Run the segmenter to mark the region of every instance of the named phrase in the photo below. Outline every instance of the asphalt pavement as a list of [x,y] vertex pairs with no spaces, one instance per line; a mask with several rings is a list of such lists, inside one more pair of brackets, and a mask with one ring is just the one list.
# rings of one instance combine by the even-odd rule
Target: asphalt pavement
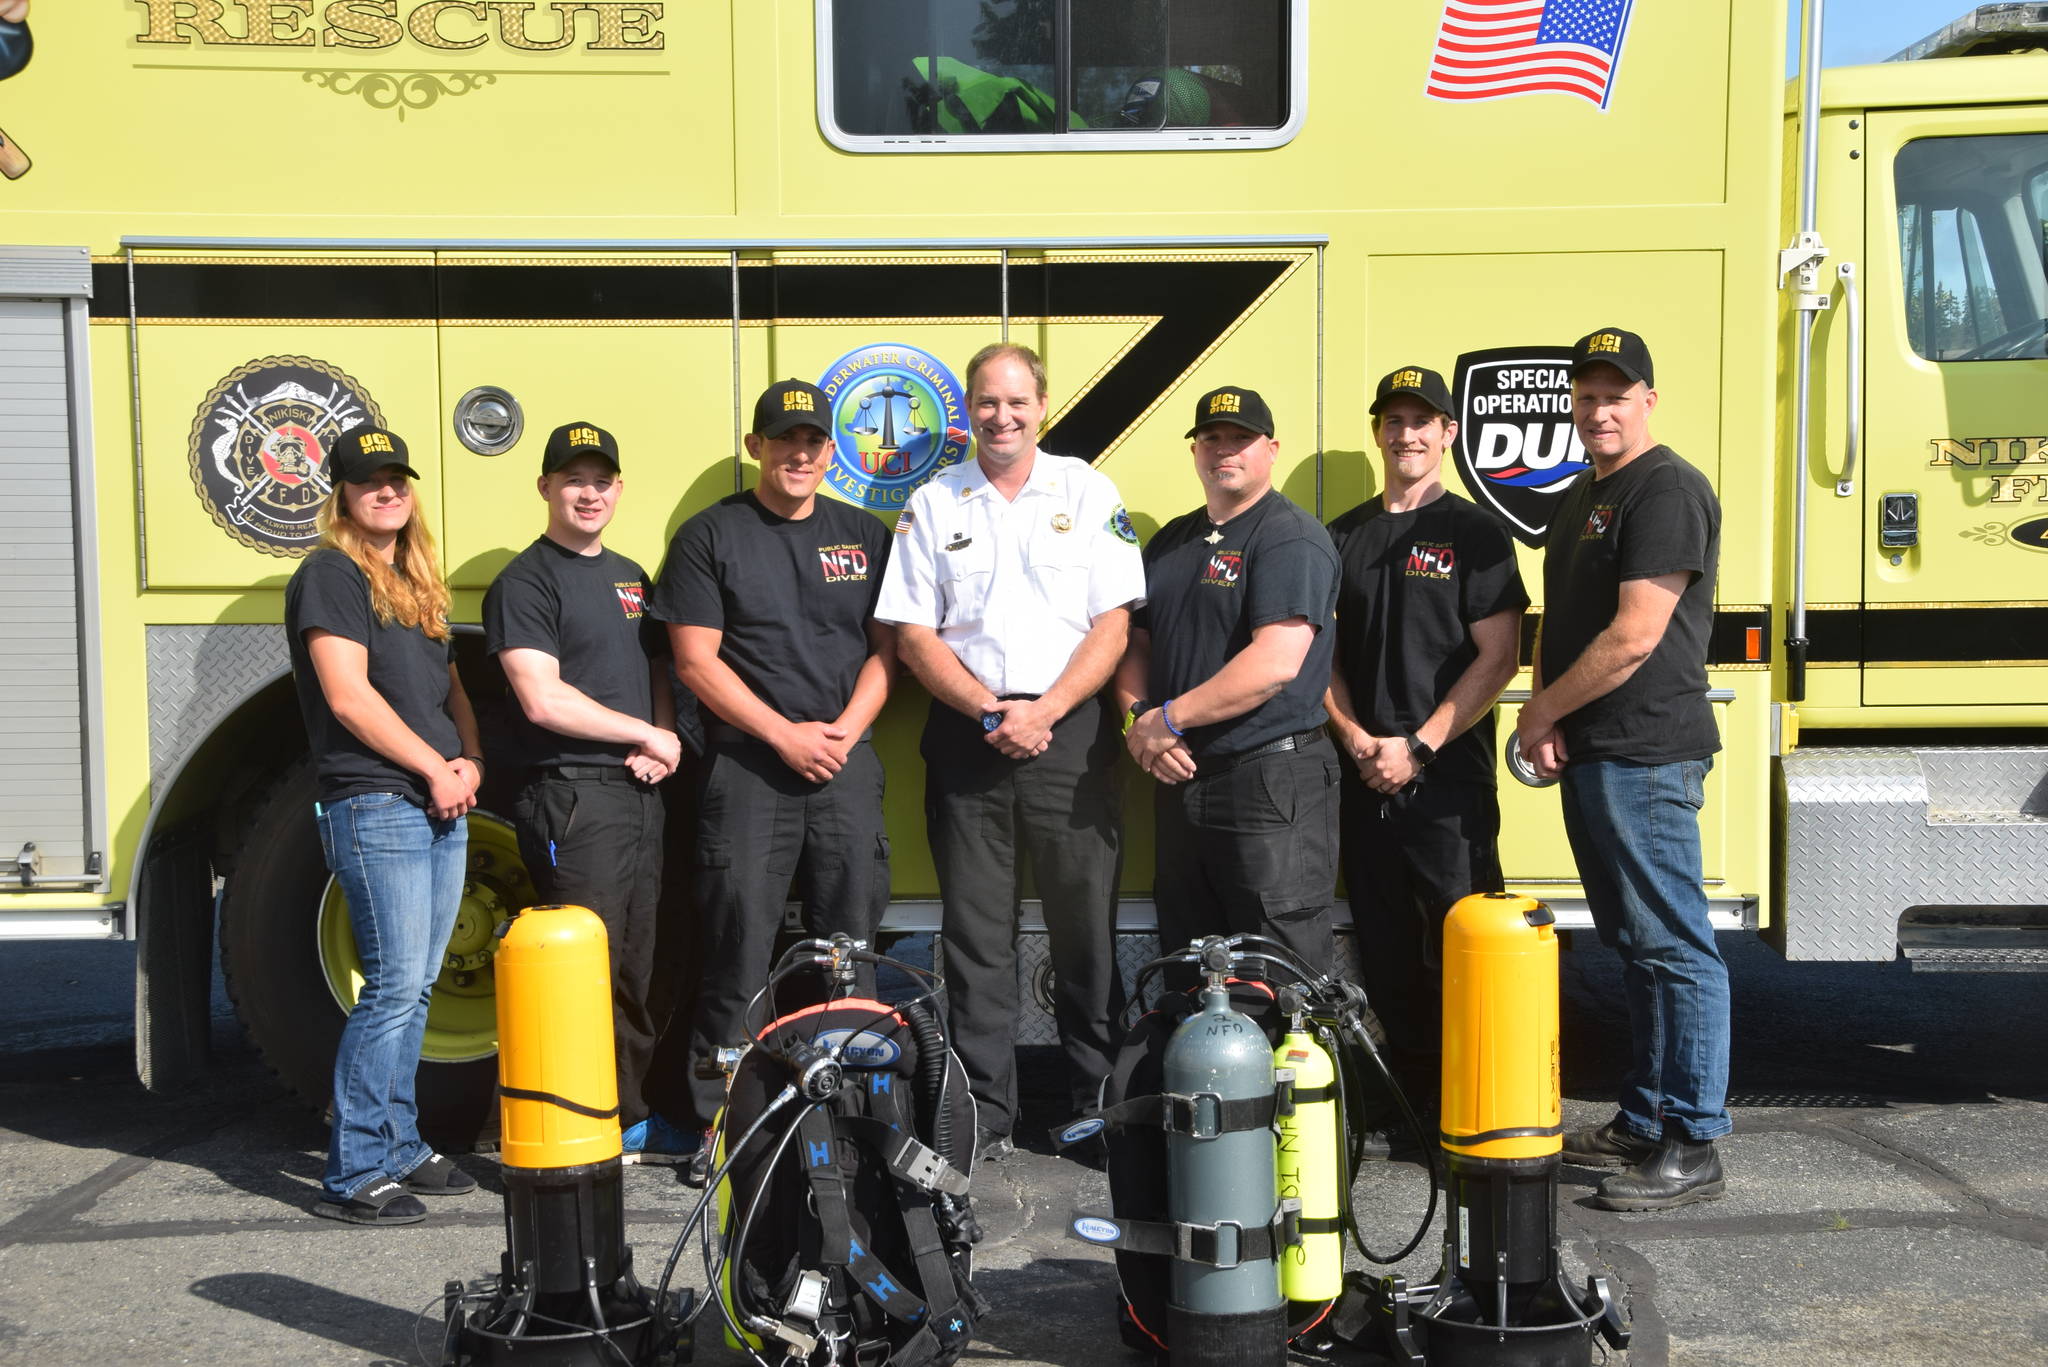
[[[1605,1358],[1624,1367],[2040,1364],[2048,1350],[2048,978],[2031,975],[1914,975],[1902,965],[1790,965],[1750,937],[1724,936],[1735,982],[1734,1134],[1722,1144],[1729,1185],[1725,1200],[1658,1214],[1609,1214],[1584,1204],[1599,1174],[1567,1166],[1558,1216],[1566,1271],[1610,1277],[1633,1323],[1633,1346]],[[311,1217],[325,1141],[321,1125],[272,1080],[217,1000],[214,1066],[206,1085],[178,1098],[150,1098],[133,1079],[129,945],[0,945],[0,1363],[403,1364],[434,1360],[442,1283],[493,1272],[503,1240],[496,1164],[474,1154],[461,1161],[484,1185],[476,1195],[437,1202],[428,1223],[398,1230],[348,1229]],[[1017,1365],[1141,1364],[1115,1338],[1108,1256],[1063,1236],[1069,1210],[1107,1204],[1103,1178],[1025,1133],[1034,1150],[976,1173],[975,1198],[986,1231],[976,1282],[993,1305],[969,1359]],[[1568,1124],[1604,1120],[1626,1039],[1613,956],[1584,944],[1564,956],[1564,1075]],[[1426,1176],[1415,1164],[1370,1164],[1356,1196],[1368,1237],[1388,1250],[1404,1241],[1425,1206]],[[664,1169],[628,1170],[629,1233],[642,1269],[660,1264],[694,1195]],[[1435,1230],[1398,1270],[1426,1281],[1439,1260]],[[739,1362],[706,1330],[697,1361]],[[1029,1104],[1031,1127],[1060,1118],[1048,1102]]]

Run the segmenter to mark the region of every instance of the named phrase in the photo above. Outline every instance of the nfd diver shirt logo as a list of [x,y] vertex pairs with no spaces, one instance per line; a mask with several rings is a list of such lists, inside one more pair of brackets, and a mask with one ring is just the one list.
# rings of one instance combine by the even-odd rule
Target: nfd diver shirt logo
[[332,486],[326,472],[327,451],[339,436],[364,423],[382,427],[382,414],[361,383],[324,361],[302,356],[271,356],[239,366],[205,396],[192,425],[188,450],[190,471],[201,500],[216,524],[243,545],[276,556],[298,556],[310,550],[319,536],[315,517]]
[[1473,498],[1502,517],[1519,540],[1531,546],[1542,546],[1559,494],[1589,465],[1573,424],[1570,380],[1571,350],[1567,347],[1536,346],[1497,349],[1465,354],[1457,361],[1455,386],[1459,426],[1453,458]]
[[936,472],[963,459],[969,442],[963,386],[941,362],[921,349],[897,344],[879,344],[852,351],[832,364],[817,381],[831,405],[833,456],[824,478],[833,491],[849,501],[877,510],[900,509],[914,490]]

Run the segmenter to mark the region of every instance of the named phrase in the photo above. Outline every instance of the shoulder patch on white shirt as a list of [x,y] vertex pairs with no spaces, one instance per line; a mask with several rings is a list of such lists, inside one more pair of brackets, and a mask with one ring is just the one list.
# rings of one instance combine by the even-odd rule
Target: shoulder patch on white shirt
[[894,527],[894,532],[899,535],[906,534],[914,527],[914,513],[907,508],[900,516]]

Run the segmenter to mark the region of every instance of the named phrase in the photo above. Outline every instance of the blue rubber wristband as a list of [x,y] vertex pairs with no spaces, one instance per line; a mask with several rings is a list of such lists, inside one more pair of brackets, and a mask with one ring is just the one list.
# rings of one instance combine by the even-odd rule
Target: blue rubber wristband
[[1169,699],[1162,703],[1160,709],[1164,726],[1175,738],[1184,738],[1184,732],[1173,723],[1169,711],[1172,699]]

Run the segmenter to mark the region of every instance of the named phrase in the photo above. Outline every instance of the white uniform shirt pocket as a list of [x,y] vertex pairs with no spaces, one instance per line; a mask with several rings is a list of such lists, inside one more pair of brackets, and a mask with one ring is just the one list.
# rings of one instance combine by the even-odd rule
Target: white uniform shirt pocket
[[1089,622],[1088,590],[1093,561],[1094,539],[1085,528],[1075,526],[1066,532],[1044,529],[1033,536],[1025,552],[1030,575],[1042,599],[1055,615],[1085,632]]
[[983,533],[958,546],[940,546],[935,557],[935,579],[940,592],[941,628],[973,626],[984,618],[995,564],[995,546],[992,536]]

